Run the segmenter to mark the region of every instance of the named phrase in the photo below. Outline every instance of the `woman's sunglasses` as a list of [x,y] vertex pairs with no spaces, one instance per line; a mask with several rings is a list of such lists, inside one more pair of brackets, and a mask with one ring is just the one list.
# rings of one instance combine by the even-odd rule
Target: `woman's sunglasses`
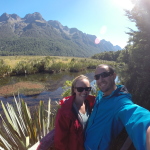
[[112,74],[114,73],[108,72],[103,72],[100,74],[98,74],[94,76],[95,80],[99,80],[100,76],[103,78],[105,78],[111,75]]
[[84,87],[86,88],[80,87],[75,87],[75,90],[76,88],[78,92],[83,92],[84,90],[87,91],[91,91],[91,87]]

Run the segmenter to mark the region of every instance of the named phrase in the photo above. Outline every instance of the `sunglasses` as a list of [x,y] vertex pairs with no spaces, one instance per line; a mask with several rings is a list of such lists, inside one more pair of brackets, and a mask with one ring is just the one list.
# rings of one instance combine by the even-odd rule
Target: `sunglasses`
[[95,80],[99,80],[100,76],[103,78],[105,78],[111,75],[112,74],[114,73],[108,72],[103,72],[100,74],[98,74],[94,76]]
[[91,91],[91,87],[84,87],[86,88],[80,87],[75,87],[75,90],[76,88],[78,92],[83,92],[84,90],[87,91]]

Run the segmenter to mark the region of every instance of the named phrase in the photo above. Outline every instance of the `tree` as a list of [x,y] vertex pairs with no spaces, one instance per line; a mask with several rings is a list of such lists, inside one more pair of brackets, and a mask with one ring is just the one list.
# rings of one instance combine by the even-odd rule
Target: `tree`
[[126,70],[127,74],[126,81],[126,85],[129,91],[133,94],[133,98],[135,102],[142,106],[147,108],[150,109],[150,100],[149,102],[150,96],[150,67],[149,63],[150,57],[150,1],[148,0],[133,0],[134,5],[135,4],[134,8],[130,11],[126,11],[127,16],[130,20],[131,21],[136,23],[137,31],[133,31],[131,28],[129,34],[130,36],[129,43],[127,46],[127,51],[129,52],[129,56]]

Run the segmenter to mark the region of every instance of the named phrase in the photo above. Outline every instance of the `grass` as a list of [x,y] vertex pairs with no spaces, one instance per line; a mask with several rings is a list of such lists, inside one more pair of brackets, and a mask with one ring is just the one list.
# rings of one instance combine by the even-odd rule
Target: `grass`
[[[46,56],[0,56],[0,60],[1,58],[7,66],[8,65],[12,68],[14,68],[18,62],[24,61],[28,62],[32,60],[37,60],[37,59],[39,60],[48,57]],[[61,61],[61,62],[65,63],[69,63],[71,59],[75,58],[73,57],[65,57],[61,56],[63,57],[57,56],[49,56],[57,62]],[[76,57],[76,59],[80,60],[84,58],[80,58]]]
[[114,66],[115,64],[116,66],[116,62],[110,61],[99,60],[95,59],[87,58],[71,57],[55,56],[0,56],[0,60],[3,64],[0,65],[0,76],[2,77],[10,75],[10,76],[14,75],[18,75],[33,74],[41,72],[55,73],[63,71],[78,72],[88,69],[95,69],[97,65],[104,63],[106,63]]
[[[28,62],[32,60],[35,60],[40,59],[38,60],[48,57],[46,56],[0,56],[0,60],[1,58],[7,66],[8,65],[12,68],[14,68],[18,62],[24,61]],[[60,62],[60,61],[64,63],[68,63],[73,59],[75,59],[75,61],[85,60],[89,60],[87,61],[91,60],[96,62],[97,61],[99,60],[96,60],[89,58],[73,57],[59,56],[48,56],[51,58],[55,60],[55,62]]]
[[0,59],[2,59],[6,65],[11,66],[9,67],[14,68],[18,62],[22,61],[26,61],[27,62],[31,60],[41,59],[45,57],[46,56],[0,56]]

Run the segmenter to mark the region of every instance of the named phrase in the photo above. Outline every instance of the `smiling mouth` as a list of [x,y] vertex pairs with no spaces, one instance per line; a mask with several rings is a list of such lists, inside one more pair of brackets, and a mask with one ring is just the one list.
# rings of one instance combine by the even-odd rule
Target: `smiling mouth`
[[101,87],[105,87],[106,85],[106,83],[102,83],[98,85]]
[[81,95],[82,97],[86,97],[88,95]]

